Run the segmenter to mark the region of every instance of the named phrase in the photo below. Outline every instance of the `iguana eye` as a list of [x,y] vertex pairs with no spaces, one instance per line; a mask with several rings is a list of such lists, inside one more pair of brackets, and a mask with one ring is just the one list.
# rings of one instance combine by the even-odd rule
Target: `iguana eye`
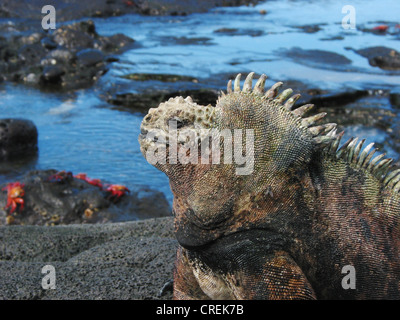
[[176,127],[177,129],[181,129],[182,128],[188,124],[188,121],[184,120],[182,120],[179,118],[173,118],[169,120],[171,121],[169,122],[173,121],[172,122],[176,123]]

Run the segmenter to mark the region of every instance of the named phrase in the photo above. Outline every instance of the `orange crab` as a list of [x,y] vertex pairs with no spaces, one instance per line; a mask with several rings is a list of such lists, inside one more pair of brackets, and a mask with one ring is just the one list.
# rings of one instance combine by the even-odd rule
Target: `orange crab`
[[374,27],[372,30],[380,32],[385,32],[387,31],[389,27],[386,25],[381,25]]
[[126,6],[133,6],[134,4],[135,3],[129,0],[124,0],[126,1],[123,1]]
[[110,193],[109,199],[114,199],[115,201],[127,193],[131,192],[130,191],[128,188],[122,185],[111,184],[113,185],[108,185],[106,189],[105,190],[106,192],[110,192],[111,194]]
[[8,183],[6,187],[2,188],[3,191],[7,191],[7,203],[5,209],[11,207],[10,214],[11,214],[16,210],[17,206],[17,204],[20,204],[19,210],[20,212],[23,210],[24,206],[24,199],[22,198],[25,194],[24,187],[26,185],[19,183],[21,182],[15,182],[11,183]]
[[96,186],[100,188],[104,187],[103,186],[100,179],[91,179],[84,173],[80,173],[74,176],[75,178],[83,180],[92,185]]

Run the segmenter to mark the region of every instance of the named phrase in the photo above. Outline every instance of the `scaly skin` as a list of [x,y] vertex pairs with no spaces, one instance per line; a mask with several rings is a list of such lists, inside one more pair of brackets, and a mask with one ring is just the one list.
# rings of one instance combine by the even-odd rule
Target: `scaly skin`
[[[265,75],[261,76],[253,89],[251,72],[240,89],[240,75],[236,78],[233,91],[231,80],[226,94],[222,94],[215,107],[197,105],[189,98],[178,97],[161,104],[158,108],[150,110],[143,120],[139,139],[142,152],[152,164],[167,174],[174,197],[175,232],[180,246],[177,255],[174,278],[174,299],[400,299],[400,261],[399,256],[400,172],[388,170],[392,159],[384,159],[380,156],[371,159],[375,150],[368,146],[361,152],[364,140],[350,139],[338,150],[343,133],[336,134],[335,124],[315,125],[325,114],[320,114],[307,118],[302,117],[312,106],[308,105],[291,110],[299,95],[290,96],[291,90],[285,90],[277,97],[280,82],[264,93]],[[196,129],[213,129],[219,132],[224,130],[249,129],[254,131],[254,169],[248,174],[238,174],[238,164],[202,164],[172,162],[169,156],[176,151],[171,147],[176,144],[178,153],[187,151],[179,138],[169,140],[164,151],[163,146],[168,133],[167,122],[172,119],[177,120],[177,134]],[[347,275],[341,272],[344,266],[354,266],[357,288],[344,289],[342,279]],[[148,152],[156,149],[167,154],[166,163],[150,161]],[[221,145],[221,160],[230,150]],[[207,135],[201,135],[196,148],[200,148]],[[234,137],[234,145],[241,144]],[[156,133],[156,139],[148,133]]]

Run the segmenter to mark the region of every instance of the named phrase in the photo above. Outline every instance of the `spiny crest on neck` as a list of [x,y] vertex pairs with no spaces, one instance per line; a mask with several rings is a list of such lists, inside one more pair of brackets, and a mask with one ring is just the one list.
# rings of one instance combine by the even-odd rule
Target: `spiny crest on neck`
[[[246,78],[242,90],[240,86],[241,74],[237,75],[233,83],[230,79],[227,86],[227,94],[252,94],[260,96],[267,101],[266,105],[271,108],[280,108],[291,114],[295,117],[300,128],[303,128],[305,133],[311,135],[316,147],[322,150],[325,154],[329,155],[335,159],[341,159],[352,165],[373,175],[382,183],[382,187],[391,189],[396,193],[400,192],[400,169],[394,170],[390,168],[394,159],[388,158],[384,158],[386,153],[379,155],[372,159],[377,149],[373,148],[374,143],[370,144],[361,152],[365,139],[359,141],[359,138],[352,137],[339,148],[340,142],[344,134],[344,131],[337,133],[336,124],[332,123],[317,125],[315,123],[325,117],[326,113],[320,113],[306,118],[302,117],[315,106],[311,104],[307,104],[299,107],[293,110],[294,103],[300,98],[301,94],[296,94],[292,96],[293,90],[289,88],[283,91],[278,96],[279,90],[284,83],[278,82],[265,91],[265,83],[267,76],[262,74],[253,88],[252,84],[254,75],[254,72],[250,72]],[[224,91],[221,96],[225,96]]]
[[[265,81],[267,77],[265,74],[262,74],[252,89],[252,85],[254,72],[250,72],[247,77],[241,90],[240,85],[241,74],[237,75],[234,81],[232,91],[232,80],[229,80],[227,87],[227,91],[228,95],[233,94],[243,94],[258,95],[267,102],[264,105],[274,111],[274,108],[278,108],[293,116],[299,128],[303,130],[304,134],[311,137],[315,143],[316,147],[324,147],[331,144],[336,138],[336,134],[332,134],[336,127],[336,123],[331,123],[320,125],[315,124],[324,117],[325,117],[326,113],[321,113],[308,117],[302,117],[315,106],[312,104],[307,104],[293,110],[292,110],[295,103],[301,96],[299,93],[292,96],[293,90],[289,88],[283,91],[278,95],[280,89],[283,84],[281,81],[276,83],[265,92]],[[222,99],[226,94],[222,92]]]

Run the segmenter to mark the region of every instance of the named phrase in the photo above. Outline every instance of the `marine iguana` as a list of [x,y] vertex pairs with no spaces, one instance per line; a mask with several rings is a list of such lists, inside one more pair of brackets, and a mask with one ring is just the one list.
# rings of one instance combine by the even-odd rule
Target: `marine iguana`
[[[326,113],[303,117],[313,106],[305,105],[294,109],[294,105],[300,96],[288,88],[278,95],[281,81],[264,91],[266,75],[261,75],[253,88],[252,83],[254,72],[247,76],[241,89],[239,73],[232,86],[232,80],[228,82],[227,93],[220,96],[215,107],[198,105],[189,97],[172,98],[149,111],[142,121],[139,140],[142,152],[149,161],[169,177],[171,189],[174,195],[173,206],[176,236],[179,243],[174,274],[174,299],[400,299],[400,246],[399,225],[400,203],[400,170],[391,169],[392,159],[385,159],[383,154],[371,159],[376,151],[371,144],[362,149],[365,141],[351,138],[339,148],[343,132],[337,133],[336,124],[315,125]],[[254,161],[252,171],[247,174],[238,174],[239,165],[233,161],[225,163],[223,156],[232,151],[230,145],[243,146],[248,142],[233,134],[231,141],[217,132],[249,129],[254,135],[253,148],[246,149]],[[213,146],[220,146],[220,161],[212,161],[213,150],[202,158],[210,161],[180,163],[173,154],[188,155],[207,141],[216,142]],[[196,132],[197,140],[188,141],[189,132]],[[214,130],[217,134],[207,136],[207,130]],[[200,159],[198,152],[192,160]],[[352,272],[353,278],[346,278]],[[175,122],[175,127],[168,125]]]

